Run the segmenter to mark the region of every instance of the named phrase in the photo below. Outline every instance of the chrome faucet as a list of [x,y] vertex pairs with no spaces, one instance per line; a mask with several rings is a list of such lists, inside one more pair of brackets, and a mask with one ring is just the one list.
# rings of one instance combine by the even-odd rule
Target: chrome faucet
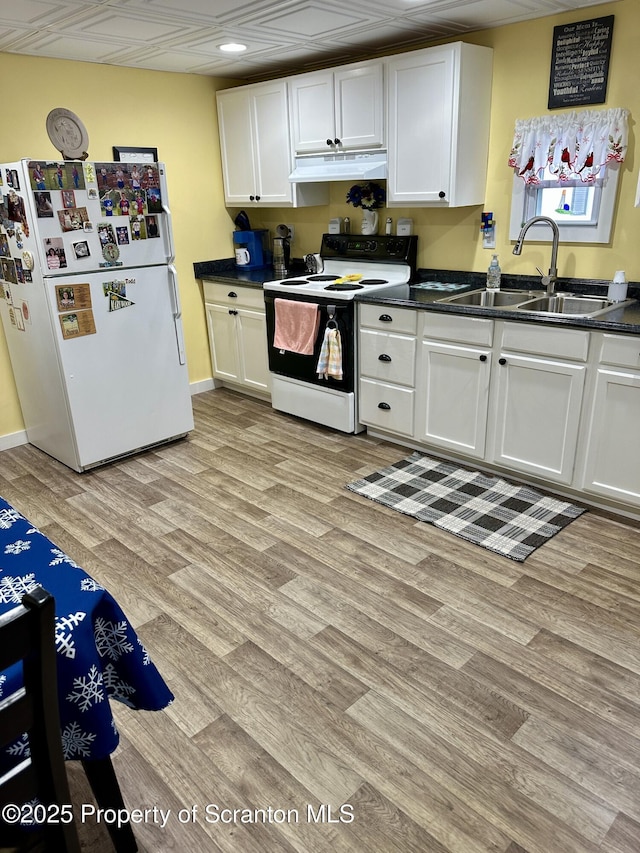
[[529,228],[536,223],[547,223],[552,229],[553,233],[553,237],[550,267],[548,275],[544,275],[539,268],[536,268],[541,275],[541,284],[545,286],[547,295],[552,295],[554,291],[555,283],[557,279],[557,258],[559,239],[559,230],[557,224],[552,218],[544,216],[535,216],[528,220],[522,227],[513,250],[513,255],[520,255],[525,236]]

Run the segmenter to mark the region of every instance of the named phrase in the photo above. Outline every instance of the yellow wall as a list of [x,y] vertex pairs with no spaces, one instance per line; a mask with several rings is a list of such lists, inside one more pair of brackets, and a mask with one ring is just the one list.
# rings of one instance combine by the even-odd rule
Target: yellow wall
[[[27,157],[55,159],[58,155],[47,136],[45,124],[47,114],[55,107],[69,108],[80,116],[89,134],[89,157],[93,160],[112,160],[112,145],[158,147],[159,159],[166,163],[174,232],[190,382],[211,378],[211,367],[200,287],[193,274],[193,261],[229,255],[229,235],[235,226],[224,208],[214,90],[230,84],[229,80],[82,63],[0,54],[0,78],[10,99],[0,123],[0,163]],[[9,363],[4,334],[0,323],[0,438],[25,429]]]
[[[224,208],[215,111],[215,90],[232,84],[227,80],[0,54],[0,77],[21,101],[12,114],[12,121],[0,123],[0,161],[54,154],[45,131],[45,117],[52,108],[63,105],[81,116],[90,134],[90,159],[111,159],[111,145],[158,146],[160,158],[166,162],[174,224],[190,378],[194,382],[212,376],[200,287],[193,277],[192,262],[232,256],[233,211]],[[490,154],[485,209],[494,211],[497,222],[497,250],[504,273],[530,274],[549,265],[548,246],[529,243],[520,257],[513,256],[508,236],[512,175],[506,164],[512,140],[514,120],[546,113],[553,26],[614,13],[615,20],[607,102],[601,107],[627,107],[631,113],[628,156],[620,174],[619,193],[612,239],[606,246],[561,244],[558,262],[559,275],[607,279],[617,269],[625,269],[630,280],[640,280],[640,208],[633,208],[637,179],[635,116],[640,115],[639,64],[636,35],[640,30],[640,5],[637,0],[622,0],[573,12],[471,34],[464,39],[495,48]],[[484,271],[492,254],[481,247],[479,207],[450,210],[390,209],[394,222],[401,216],[412,216],[419,239],[419,266]],[[275,228],[280,221],[295,225],[294,256],[319,249],[321,236],[332,216],[350,216],[356,229],[361,215],[344,201],[350,182],[331,184],[329,206],[294,210],[248,210],[253,227]],[[23,426],[2,332],[0,327],[0,437],[21,430]]]

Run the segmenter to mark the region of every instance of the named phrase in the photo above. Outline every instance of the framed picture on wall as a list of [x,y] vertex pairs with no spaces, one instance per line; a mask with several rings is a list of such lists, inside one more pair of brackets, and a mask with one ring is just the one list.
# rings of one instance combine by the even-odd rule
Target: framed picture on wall
[[154,147],[138,147],[112,146],[114,161],[129,162],[158,162],[158,150]]

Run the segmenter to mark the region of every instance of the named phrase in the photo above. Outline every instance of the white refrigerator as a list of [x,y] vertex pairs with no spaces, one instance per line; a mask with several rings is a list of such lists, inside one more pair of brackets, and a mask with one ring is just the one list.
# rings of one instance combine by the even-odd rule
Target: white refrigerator
[[109,163],[25,159],[1,165],[0,202],[0,313],[29,442],[78,472],[186,435],[194,426],[186,363],[165,170],[163,163]]

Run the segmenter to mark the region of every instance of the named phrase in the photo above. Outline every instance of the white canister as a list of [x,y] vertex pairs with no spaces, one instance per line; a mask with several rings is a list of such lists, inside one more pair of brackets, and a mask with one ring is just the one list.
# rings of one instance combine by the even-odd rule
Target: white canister
[[607,296],[608,300],[612,302],[619,302],[624,301],[627,297],[628,284],[626,278],[624,270],[619,270],[615,272],[612,282],[609,284]]

